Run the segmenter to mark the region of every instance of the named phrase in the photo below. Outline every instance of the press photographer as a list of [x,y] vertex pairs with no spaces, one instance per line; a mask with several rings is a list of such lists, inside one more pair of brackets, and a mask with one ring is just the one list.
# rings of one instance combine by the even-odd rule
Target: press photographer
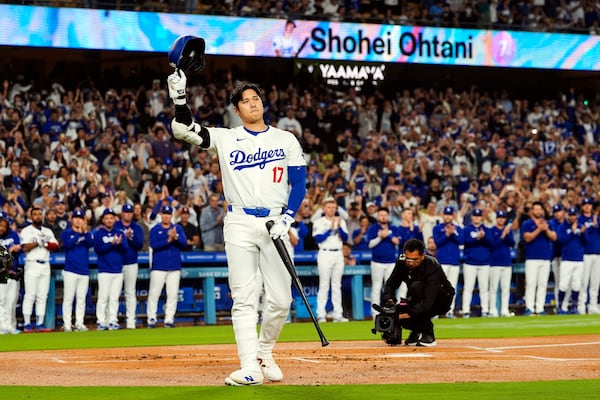
[[[436,346],[432,317],[445,314],[449,310],[455,291],[443,271],[438,261],[433,257],[425,255],[425,246],[423,242],[417,239],[410,239],[404,244],[403,252],[396,262],[393,272],[385,284],[382,299],[383,304],[381,310],[388,311],[395,310],[395,330],[398,334],[397,343],[401,342],[401,327],[412,331],[405,341],[405,345],[431,347]],[[402,282],[405,282],[408,288],[406,305],[402,302],[396,304],[396,292]],[[383,331],[381,317],[376,322],[374,331]],[[394,333],[383,336],[388,344],[393,344],[384,336],[391,337]],[[383,314],[390,316],[389,312]]]

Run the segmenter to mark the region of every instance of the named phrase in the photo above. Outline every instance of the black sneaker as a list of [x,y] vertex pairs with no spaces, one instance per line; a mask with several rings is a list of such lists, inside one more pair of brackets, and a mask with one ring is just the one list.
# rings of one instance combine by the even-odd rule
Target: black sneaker
[[433,334],[422,334],[417,344],[415,345],[422,347],[433,347],[437,345],[435,338]]
[[405,345],[410,346],[417,346],[419,342],[419,339],[421,335],[419,332],[412,331],[408,337],[405,341]]

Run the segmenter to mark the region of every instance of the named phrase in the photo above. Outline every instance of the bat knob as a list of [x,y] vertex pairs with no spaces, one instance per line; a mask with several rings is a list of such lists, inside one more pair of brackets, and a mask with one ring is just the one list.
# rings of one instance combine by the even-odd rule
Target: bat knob
[[265,224],[268,231],[270,231],[272,227],[275,223],[273,220],[270,220],[265,223]]

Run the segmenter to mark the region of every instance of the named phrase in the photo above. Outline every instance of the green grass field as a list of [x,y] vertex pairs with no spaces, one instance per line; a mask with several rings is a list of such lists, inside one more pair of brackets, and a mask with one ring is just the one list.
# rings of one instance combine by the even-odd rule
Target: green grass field
[[[187,398],[236,399],[248,397],[259,399],[321,399],[332,395],[339,399],[383,400],[388,399],[428,399],[443,396],[444,400],[465,399],[523,399],[533,400],[552,399],[597,399],[600,392],[600,364],[598,365],[599,380],[579,381],[441,384],[390,385],[345,385],[311,386],[309,382],[304,386],[268,385],[244,388],[218,387],[109,387],[78,387],[0,386],[1,397],[6,399],[57,400],[80,399],[103,399],[110,397],[126,400],[131,399],[180,399]],[[233,333],[230,324],[216,326],[180,327],[174,329],[144,329],[107,332],[28,334],[2,336],[0,340],[0,363],[3,351],[50,350],[65,349],[214,344],[233,343]],[[580,334],[597,334],[600,341],[600,316],[547,316],[537,318],[525,317],[486,319],[440,319],[435,321],[437,342],[453,338],[495,338],[545,336]],[[381,340],[371,333],[372,321],[355,321],[347,324],[322,324],[323,330],[329,341],[346,340]],[[287,324],[283,331],[280,341],[285,342],[319,341],[312,322]],[[551,368],[559,368],[560,364],[552,364]]]

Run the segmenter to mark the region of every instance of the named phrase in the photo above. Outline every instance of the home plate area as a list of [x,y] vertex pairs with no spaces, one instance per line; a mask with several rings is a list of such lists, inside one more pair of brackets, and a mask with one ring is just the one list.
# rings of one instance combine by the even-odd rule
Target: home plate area
[[[334,341],[324,348],[318,342],[278,343],[273,356],[284,373],[284,381],[275,383],[264,382],[269,385],[317,385],[340,384],[483,382],[595,379],[600,375],[600,335],[583,335],[576,336],[488,339],[438,339],[438,346],[433,348],[398,346],[389,346],[381,340],[365,341]],[[3,365],[0,375],[5,383],[11,385],[119,386],[152,386],[181,385],[202,386],[223,385],[224,378],[239,367],[235,345],[208,345],[204,346],[177,346],[22,352],[2,353]]]

